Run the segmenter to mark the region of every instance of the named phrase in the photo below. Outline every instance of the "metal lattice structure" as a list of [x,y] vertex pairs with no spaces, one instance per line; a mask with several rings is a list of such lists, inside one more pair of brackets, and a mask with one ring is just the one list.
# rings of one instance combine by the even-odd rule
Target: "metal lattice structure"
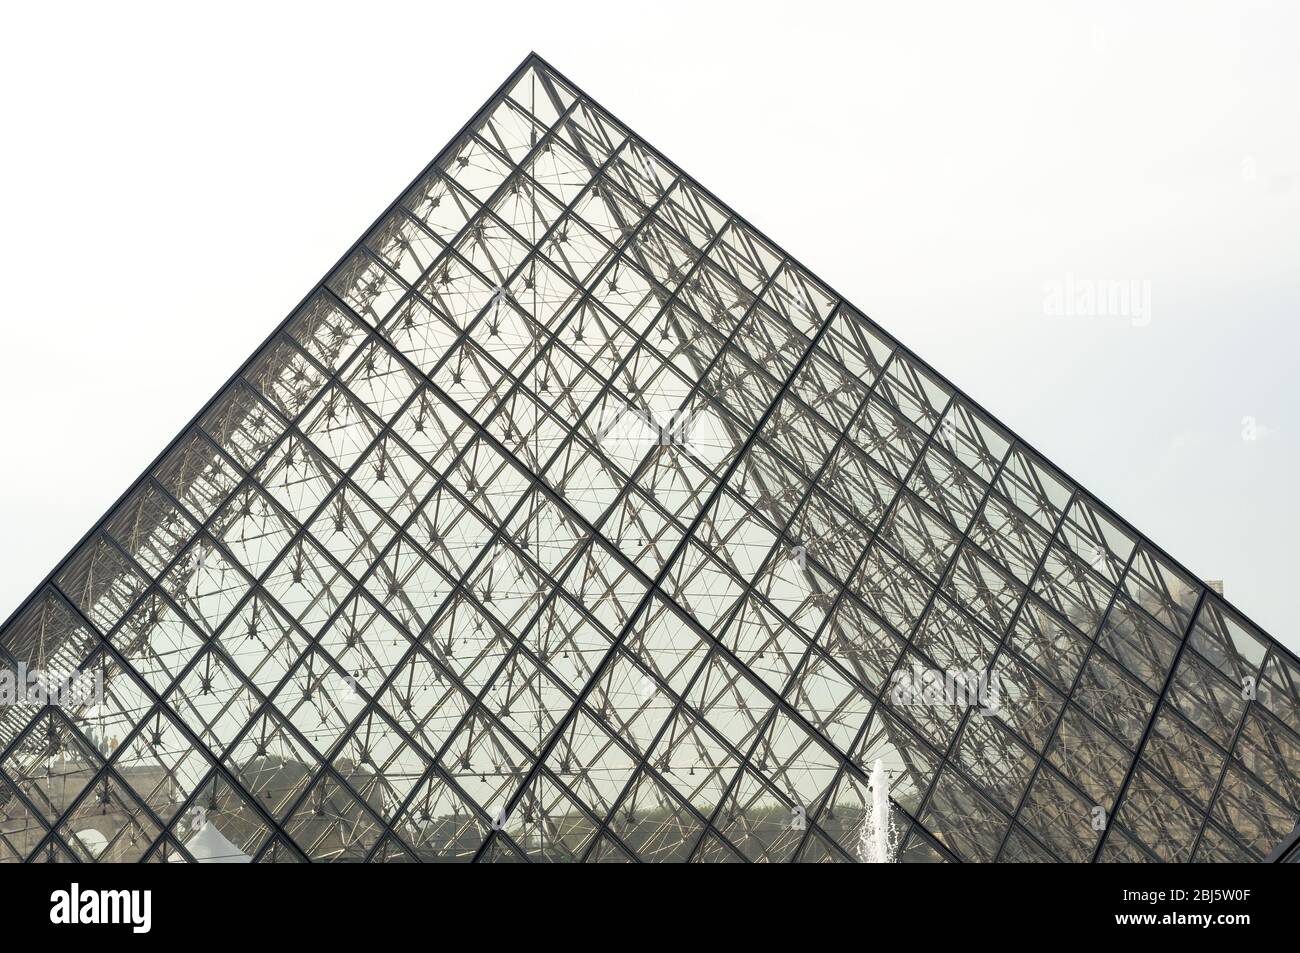
[[854,860],[872,771],[886,778],[898,860],[1262,860],[1300,820],[1300,662],[535,55],[529,58],[0,630],[0,665],[16,685],[29,672],[95,679],[103,696],[56,704],[28,695],[0,709],[0,861]]

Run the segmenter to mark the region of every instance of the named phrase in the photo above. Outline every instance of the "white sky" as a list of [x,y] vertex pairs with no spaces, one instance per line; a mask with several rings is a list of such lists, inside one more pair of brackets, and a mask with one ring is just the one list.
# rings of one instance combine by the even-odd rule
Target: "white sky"
[[[0,383],[0,620],[10,612],[532,48],[1195,572],[1226,581],[1228,597],[1289,646],[1300,649],[1294,602],[1300,458],[1300,253],[1299,5],[1219,2],[1012,4],[518,3],[484,4],[64,4],[9,7],[0,41],[0,285],[5,291]],[[1148,319],[1045,314],[1046,289],[1067,279],[1151,282]],[[1243,418],[1253,418],[1256,440],[1243,440]]]

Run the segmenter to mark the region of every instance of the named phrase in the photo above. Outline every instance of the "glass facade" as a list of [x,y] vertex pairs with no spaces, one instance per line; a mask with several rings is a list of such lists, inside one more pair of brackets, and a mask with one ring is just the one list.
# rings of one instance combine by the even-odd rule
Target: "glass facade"
[[534,55],[528,60],[0,630],[0,673],[13,690],[0,710],[0,861],[857,861],[874,769],[886,777],[898,861],[1227,861],[1264,859],[1300,821],[1300,665],[1295,657]]

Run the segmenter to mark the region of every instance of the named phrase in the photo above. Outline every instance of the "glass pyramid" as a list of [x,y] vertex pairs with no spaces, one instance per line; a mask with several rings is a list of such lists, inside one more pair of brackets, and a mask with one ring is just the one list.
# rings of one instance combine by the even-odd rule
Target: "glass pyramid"
[[1300,819],[1300,663],[1198,580],[534,55],[530,57],[0,630],[0,810],[0,861],[850,861],[869,856],[906,861],[1219,861],[1264,859]]

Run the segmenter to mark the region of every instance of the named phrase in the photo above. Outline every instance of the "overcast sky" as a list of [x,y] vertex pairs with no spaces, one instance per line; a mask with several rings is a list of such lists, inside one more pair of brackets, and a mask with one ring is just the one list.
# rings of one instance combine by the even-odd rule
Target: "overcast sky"
[[[0,619],[7,616],[531,48],[544,57],[1201,577],[1226,580],[1227,596],[1279,639],[1300,650],[1295,610],[1300,410],[1300,225],[1300,5],[1244,3],[911,4],[515,3],[239,4],[32,4],[9,8],[0,44],[4,145],[0,158],[0,269],[6,299],[0,387]],[[1115,315],[1068,306],[1096,282],[1122,282],[1134,292]]]

